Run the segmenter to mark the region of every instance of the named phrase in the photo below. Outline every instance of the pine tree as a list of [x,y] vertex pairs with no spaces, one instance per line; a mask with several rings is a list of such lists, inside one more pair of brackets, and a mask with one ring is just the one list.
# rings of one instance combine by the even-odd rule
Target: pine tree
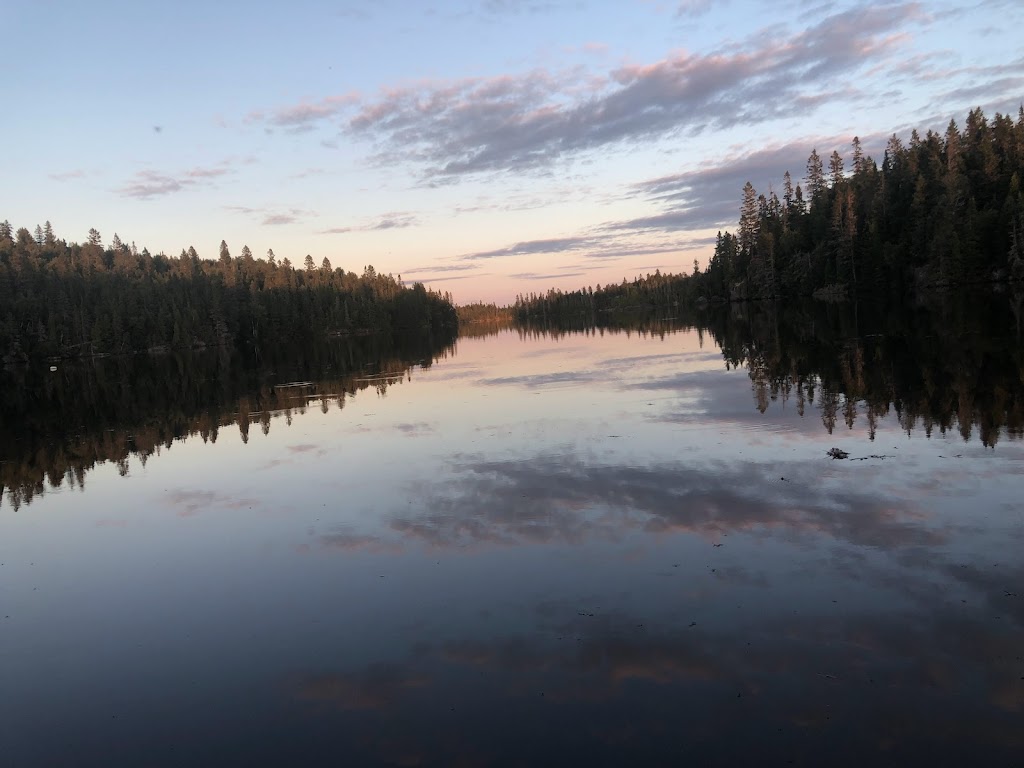
[[837,188],[844,178],[844,161],[837,151],[834,150],[830,157],[830,179],[833,189]]
[[38,246],[42,246],[44,243],[44,235],[43,230],[41,226],[37,224],[34,231],[34,238],[35,242]]
[[51,223],[48,219],[44,224],[43,231],[44,243],[49,246],[54,245],[56,241]]
[[315,264],[313,259],[311,255],[307,254],[305,258],[304,265],[306,271],[312,273],[315,269]]
[[748,256],[753,252],[755,241],[759,227],[758,204],[757,193],[752,185],[748,180],[743,189],[743,200],[740,211],[739,234],[741,251]]
[[92,246],[101,246],[102,240],[100,232],[94,228],[90,228],[88,232],[88,244]]
[[0,223],[0,241],[13,241],[12,232],[12,228],[9,221],[5,220]]
[[946,164],[947,171],[954,172],[960,171],[962,166],[961,155],[961,137],[957,126],[955,120],[951,119],[946,131],[945,138]]
[[332,266],[330,260],[325,256],[322,262],[321,267],[321,271],[327,273],[332,272]]
[[226,241],[222,240],[220,244],[219,253],[219,260],[221,264],[227,264],[231,262],[231,258],[228,246]]
[[855,135],[851,143],[853,151],[852,157],[854,174],[858,175],[864,171],[864,157],[861,142],[858,136]]
[[809,157],[807,164],[807,188],[813,205],[817,198],[825,189],[825,181],[822,161],[815,148]]

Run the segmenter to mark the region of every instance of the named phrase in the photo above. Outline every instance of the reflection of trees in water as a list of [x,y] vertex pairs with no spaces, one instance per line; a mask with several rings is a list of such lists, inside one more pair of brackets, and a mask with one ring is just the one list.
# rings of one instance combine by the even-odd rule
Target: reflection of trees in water
[[201,354],[120,357],[60,366],[54,373],[44,366],[0,372],[4,394],[0,407],[0,499],[5,495],[16,510],[48,487],[83,486],[87,471],[104,462],[116,463],[122,476],[127,474],[131,455],[143,464],[176,441],[198,436],[205,442],[215,442],[224,428],[237,426],[245,443],[256,424],[266,436],[273,420],[281,418],[290,426],[293,415],[314,406],[326,414],[331,408],[344,409],[347,399],[368,388],[383,396],[388,388],[411,376],[413,366],[427,367],[454,350],[454,338],[371,336],[315,346],[279,350],[255,359],[238,352],[221,351]]
[[922,428],[926,435],[958,431],[965,441],[975,436],[986,446],[994,446],[1003,432],[1011,438],[1024,437],[1024,345],[1024,292],[944,296],[945,302],[912,307],[756,302],[712,306],[702,310],[679,310],[679,317],[659,318],[651,310],[598,315],[596,323],[578,318],[561,324],[519,323],[517,329],[522,338],[559,337],[574,334],[636,333],[661,336],[686,329],[709,334],[722,349],[728,367],[745,367],[750,374],[755,406],[763,414],[773,401],[794,402],[801,417],[809,404],[817,408],[830,435],[842,423],[852,430],[862,417],[873,440],[879,422],[893,411],[907,434]]
[[656,336],[663,340],[668,335],[693,328],[698,328],[697,317],[691,314],[686,317],[654,317],[644,313],[616,313],[599,317],[599,322],[595,323],[582,319],[569,319],[556,324],[530,321],[517,322],[514,327],[522,339],[559,338],[577,334],[602,337],[606,334],[618,334],[646,336]]
[[736,305],[707,316],[705,323],[731,367],[745,366],[750,374],[756,405],[763,412],[771,401],[795,399],[801,416],[807,404],[816,404],[829,434],[841,423],[852,429],[863,415],[872,440],[879,421],[893,411],[907,434],[922,428],[926,435],[958,431],[966,442],[974,435],[986,446],[994,446],[1002,433],[1018,439],[1024,436],[1024,350],[1011,302],[992,294],[941,305],[888,310],[814,305],[784,307],[765,303]]

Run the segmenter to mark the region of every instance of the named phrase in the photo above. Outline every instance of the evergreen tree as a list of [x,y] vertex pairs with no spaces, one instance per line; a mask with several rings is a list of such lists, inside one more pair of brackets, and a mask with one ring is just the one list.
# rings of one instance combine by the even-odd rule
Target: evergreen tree
[[830,157],[830,179],[833,189],[837,188],[844,178],[844,161],[837,151],[834,150]]
[[818,197],[825,189],[825,182],[822,159],[814,149],[808,159],[807,166],[807,186],[811,199],[812,206]]
[[860,140],[858,136],[855,135],[851,143],[853,151],[852,156],[854,175],[859,175],[864,169],[864,156]]
[[759,220],[757,194],[752,184],[748,180],[743,189],[743,199],[740,212],[739,235],[741,252],[748,257],[752,253],[758,230]]

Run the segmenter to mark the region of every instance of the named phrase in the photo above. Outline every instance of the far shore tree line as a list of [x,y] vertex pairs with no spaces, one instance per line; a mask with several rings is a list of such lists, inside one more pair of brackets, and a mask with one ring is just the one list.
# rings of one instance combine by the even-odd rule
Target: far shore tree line
[[222,240],[217,260],[202,259],[193,247],[184,250],[176,257],[137,248],[115,236],[105,247],[97,230],[91,229],[84,244],[57,239],[51,224],[13,231],[7,220],[0,223],[0,361],[10,362],[34,358],[119,353],[158,349],[200,348],[230,344],[259,346],[379,331],[454,330],[459,321],[450,295],[427,290],[420,282],[408,285],[367,265],[360,274],[335,267],[325,257],[318,266],[308,254],[299,269],[269,250],[264,258],[255,258],[246,245],[235,258]]
[[1024,105],[1016,118],[997,113],[990,121],[979,108],[969,112],[962,128],[952,119],[943,133],[913,131],[906,142],[892,135],[880,163],[866,154],[855,136],[847,158],[835,150],[827,159],[811,150],[803,185],[787,169],[782,177],[781,196],[772,188],[760,193],[748,182],[742,191],[737,231],[719,232],[713,256],[703,271],[695,261],[692,274],[650,274],[617,284],[518,296],[510,308],[480,303],[454,307],[451,297],[365,267],[361,274],[334,267],[326,257],[318,266],[309,254],[298,268],[270,251],[260,260],[245,245],[235,258],[223,241],[217,260],[202,259],[191,246],[176,257],[140,250],[115,236],[107,247],[93,228],[83,244],[58,239],[50,223],[14,231],[7,221],[0,222],[0,361],[233,344],[264,345],[366,332],[448,328],[480,333],[503,324],[577,322],[624,309],[668,313],[706,303],[811,296],[832,300],[869,297],[896,301],[944,286],[1024,281]]
[[510,311],[516,322],[560,322],[616,311],[643,308],[673,311],[674,307],[713,302],[815,296],[822,299],[869,298],[898,301],[912,294],[971,284],[1024,281],[1024,110],[1021,106],[1017,119],[997,113],[990,121],[980,108],[969,112],[962,128],[952,119],[943,133],[913,131],[906,143],[894,134],[888,141],[881,163],[866,155],[857,136],[853,138],[848,158],[835,151],[825,159],[812,149],[806,165],[806,186],[795,182],[789,169],[782,176],[781,198],[774,189],[759,193],[749,182],[743,187],[736,232],[719,232],[714,253],[704,271],[695,261],[692,274],[654,274],[617,284],[518,296]]

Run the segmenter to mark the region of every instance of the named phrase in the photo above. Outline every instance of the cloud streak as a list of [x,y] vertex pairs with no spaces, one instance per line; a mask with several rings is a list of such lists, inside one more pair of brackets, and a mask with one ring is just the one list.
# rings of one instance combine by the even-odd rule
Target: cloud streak
[[168,195],[209,183],[233,172],[226,162],[215,166],[206,167],[198,166],[175,175],[163,173],[149,169],[139,171],[123,186],[117,190],[121,196],[144,200]]
[[392,162],[396,154],[425,164],[429,175],[444,176],[538,168],[575,153],[622,142],[660,137],[676,131],[698,132],[758,123],[813,108],[835,97],[837,80],[884,60],[907,39],[903,30],[923,15],[917,2],[883,6],[863,6],[837,13],[788,38],[756,36],[741,46],[728,46],[709,54],[680,53],[649,65],[626,65],[595,82],[582,82],[575,71],[558,77],[538,70],[521,77],[469,79],[449,84],[427,84],[390,90],[376,102],[362,106],[346,125],[351,133],[380,141]]
[[88,175],[84,170],[78,169],[55,173],[47,175],[51,180],[58,181],[68,181],[83,178]]
[[419,224],[419,220],[414,214],[407,212],[392,212],[384,214],[378,219],[361,225],[337,227],[322,230],[318,233],[323,235],[342,234],[357,232],[364,232],[383,231],[413,227]]

